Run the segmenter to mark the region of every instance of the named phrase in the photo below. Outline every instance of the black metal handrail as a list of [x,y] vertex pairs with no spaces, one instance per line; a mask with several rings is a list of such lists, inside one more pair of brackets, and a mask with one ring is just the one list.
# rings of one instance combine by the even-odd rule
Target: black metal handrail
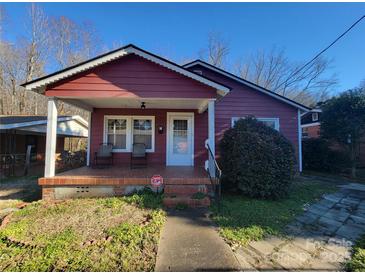
[[211,182],[213,188],[214,198],[218,205],[218,208],[220,208],[221,194],[221,183],[222,171],[219,166],[216,160],[215,156],[212,151],[208,143],[206,144],[209,155],[213,161],[214,165],[214,173],[212,173],[216,176],[212,177],[210,170],[211,164],[209,160],[209,162],[207,172]]

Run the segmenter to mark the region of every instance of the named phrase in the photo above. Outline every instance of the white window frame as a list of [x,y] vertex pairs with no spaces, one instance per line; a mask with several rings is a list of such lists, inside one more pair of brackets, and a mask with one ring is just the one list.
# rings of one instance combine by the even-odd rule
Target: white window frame
[[312,121],[314,122],[318,121],[319,117],[318,112],[313,112],[312,115]]
[[[278,131],[280,130],[280,119],[276,117],[275,118],[261,117],[255,117],[258,121],[267,122],[274,122],[275,124],[274,129]],[[235,122],[239,120],[240,119],[244,119],[247,117],[232,117],[231,120],[231,127],[234,127]]]
[[146,149],[146,152],[152,153],[155,152],[155,116],[140,116],[142,115],[136,116],[114,115],[104,115],[104,123],[103,142],[106,143],[107,141],[107,129],[108,125],[107,121],[110,119],[126,119],[127,122],[126,127],[126,149],[113,149],[112,152],[119,153],[128,153],[132,151],[133,137],[133,120],[142,119],[148,119],[152,121],[152,145],[151,149]]
[[[152,136],[151,145],[151,149],[146,149],[146,152],[152,153],[155,152],[155,116],[130,116],[131,118],[131,146],[133,142],[133,120],[143,119],[147,120],[151,120],[152,122],[151,126],[152,128]],[[132,148],[130,148],[130,151],[132,151]]]

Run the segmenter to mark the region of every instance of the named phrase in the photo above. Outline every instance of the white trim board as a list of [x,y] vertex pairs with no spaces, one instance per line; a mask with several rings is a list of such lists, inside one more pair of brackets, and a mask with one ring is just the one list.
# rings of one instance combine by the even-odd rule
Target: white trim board
[[61,71],[55,73],[45,77],[40,78],[30,82],[22,84],[27,90],[32,90],[37,89],[55,82],[79,73],[95,67],[109,62],[128,55],[130,54],[134,54],[157,64],[167,68],[178,73],[207,85],[216,89],[219,94],[224,95],[231,90],[227,87],[208,79],[190,71],[178,65],[171,62],[166,61],[163,59],[139,49],[133,45],[129,45],[125,47],[120,49],[100,56],[90,60]]
[[189,68],[196,65],[200,65],[215,72],[225,76],[229,78],[239,82],[254,89],[272,97],[288,104],[302,110],[306,112],[311,110],[308,108],[297,103],[291,100],[284,97],[278,95],[265,89],[247,81],[239,77],[224,71],[213,66],[205,63],[200,60],[197,60],[190,63],[184,65],[183,67],[188,68]]
[[301,118],[301,114],[299,108],[298,110],[298,114],[297,118],[298,126],[298,151],[299,169],[300,174],[302,171],[302,165],[303,167],[302,160],[302,135]]
[[[0,130],[5,129],[15,129],[21,127],[25,127],[37,125],[47,124],[47,119],[43,120],[39,120],[27,122],[20,123],[4,124],[5,125],[0,124]],[[57,120],[58,124],[60,122],[74,120],[78,122],[83,125],[83,126],[88,127],[88,122],[81,117],[77,115],[73,116],[65,117],[59,117]]]
[[314,126],[319,126],[320,124],[320,122],[313,122],[315,123],[305,124],[301,125],[302,129],[303,128]]

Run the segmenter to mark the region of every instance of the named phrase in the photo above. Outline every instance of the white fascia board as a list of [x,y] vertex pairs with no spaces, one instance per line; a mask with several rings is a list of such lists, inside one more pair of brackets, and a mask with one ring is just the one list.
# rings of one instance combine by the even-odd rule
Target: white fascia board
[[314,126],[319,126],[320,124],[320,122],[316,122],[314,123],[306,124],[302,124],[301,127],[304,128]]
[[[0,129],[12,129],[16,128],[32,126],[37,125],[47,124],[47,120],[38,120],[36,121],[27,122],[21,123],[15,123],[3,125],[0,125]],[[57,119],[57,122],[69,121],[70,120],[75,120],[85,127],[88,127],[88,123],[81,117],[77,115],[69,117],[61,117]]]
[[142,51],[131,46],[124,49],[108,54],[104,56],[62,72],[58,73],[54,75],[38,81],[25,85],[26,90],[31,90],[39,88],[76,74],[111,61],[127,55],[132,53],[169,69],[176,72],[207,85],[216,89],[218,93],[223,94],[229,93],[230,89],[224,86],[209,80],[178,66],[168,62]]
[[[72,119],[78,122],[87,128],[88,126],[88,122],[80,116],[79,115],[75,115],[71,117]],[[60,121],[59,119],[58,121]]]
[[269,92],[263,88],[261,88],[246,81],[237,76],[232,75],[225,72],[217,69],[213,66],[209,66],[199,61],[196,61],[189,64],[183,66],[187,68],[197,65],[200,65],[206,68],[214,71],[227,77],[239,82],[252,88],[268,95],[274,98],[284,102],[297,108],[306,112],[308,112],[310,108],[306,108],[302,106],[275,94],[276,93]]

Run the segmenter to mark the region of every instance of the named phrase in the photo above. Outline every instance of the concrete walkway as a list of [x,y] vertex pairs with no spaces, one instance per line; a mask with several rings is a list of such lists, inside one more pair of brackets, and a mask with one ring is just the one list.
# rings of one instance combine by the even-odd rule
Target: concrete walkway
[[356,239],[365,233],[365,186],[358,184],[350,184],[342,187],[341,190],[334,194],[324,195],[322,200],[308,207],[305,212],[286,228],[287,237],[284,238],[274,237],[260,241],[252,242],[246,247],[240,247],[235,250],[236,256],[240,263],[241,270],[306,270],[329,271],[338,271],[343,270],[344,264],[350,255],[351,247]]
[[187,210],[177,211],[175,210],[168,212],[168,217],[161,234],[155,271],[222,271],[239,270],[240,266],[231,249],[218,234],[217,229],[212,222],[207,216],[207,210],[201,209],[185,209]]

